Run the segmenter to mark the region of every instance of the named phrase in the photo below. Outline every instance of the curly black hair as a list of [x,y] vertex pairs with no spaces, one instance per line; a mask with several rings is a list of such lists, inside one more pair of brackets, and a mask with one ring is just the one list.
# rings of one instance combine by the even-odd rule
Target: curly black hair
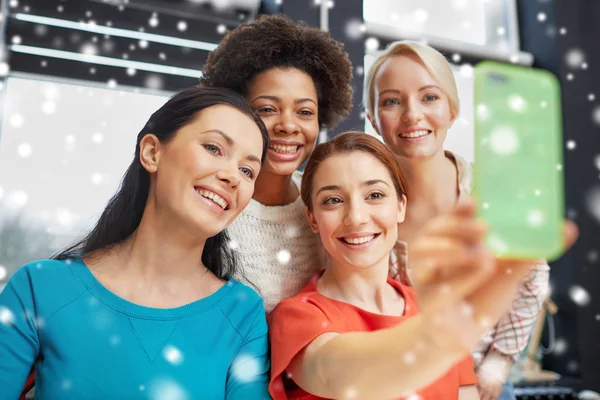
[[322,128],[331,128],[350,114],[353,104],[353,90],[350,84],[352,77],[352,65],[341,43],[332,38],[329,33],[310,26],[303,22],[294,22],[281,15],[265,15],[250,23],[241,25],[227,34],[216,49],[210,53],[204,66],[200,85],[205,86],[229,88],[246,95],[249,84],[253,77],[262,72],[274,68],[297,68],[312,77],[317,92],[319,107],[319,123]]

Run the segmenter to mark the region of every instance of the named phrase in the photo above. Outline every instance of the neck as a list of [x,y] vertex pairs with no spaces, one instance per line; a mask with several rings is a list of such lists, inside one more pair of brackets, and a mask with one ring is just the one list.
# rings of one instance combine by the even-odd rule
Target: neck
[[[453,205],[457,195],[457,171],[453,161],[446,157],[444,150],[441,150],[433,156],[429,158],[424,158],[412,159],[401,157],[396,157],[399,163],[405,180],[409,202],[427,203],[437,208],[441,208],[445,209],[449,198],[453,199]],[[407,212],[410,208],[411,207],[407,207]]]
[[187,280],[199,273],[209,272],[201,262],[202,254],[207,239],[195,236],[184,230],[179,222],[174,222],[168,218],[161,218],[156,211],[155,203],[148,203],[139,226],[133,235],[120,246],[114,254],[118,258],[119,269],[134,273],[144,280],[167,283],[176,281]]
[[374,309],[383,313],[386,309],[385,304],[387,300],[390,288],[387,282],[389,265],[389,256],[386,256],[376,264],[370,267],[364,268],[357,268],[347,265],[343,265],[332,259],[322,276],[318,282],[318,287],[320,292],[328,297],[341,301],[366,309]]
[[277,206],[286,205],[292,203],[297,199],[299,192],[297,187],[292,179],[292,175],[280,175],[274,174],[269,171],[264,171],[259,174],[256,180],[253,199],[264,205],[271,206]]

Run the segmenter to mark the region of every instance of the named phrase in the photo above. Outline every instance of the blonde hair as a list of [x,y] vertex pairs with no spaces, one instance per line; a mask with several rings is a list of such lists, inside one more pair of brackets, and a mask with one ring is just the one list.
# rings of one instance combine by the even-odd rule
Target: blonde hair
[[431,74],[438,83],[443,92],[448,96],[451,113],[454,119],[458,116],[460,109],[457,86],[451,66],[444,56],[437,50],[427,45],[412,41],[399,41],[391,43],[382,53],[380,53],[368,72],[364,84],[364,106],[366,110],[371,116],[375,116],[374,113],[375,104],[374,81],[382,64],[392,57],[406,55],[416,57]]

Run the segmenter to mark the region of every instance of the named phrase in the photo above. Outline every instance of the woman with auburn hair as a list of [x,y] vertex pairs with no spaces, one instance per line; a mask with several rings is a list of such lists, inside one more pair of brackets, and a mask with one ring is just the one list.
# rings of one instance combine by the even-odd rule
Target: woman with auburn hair
[[[409,41],[394,42],[378,56],[366,76],[364,92],[365,107],[369,121],[396,157],[405,175],[411,204],[407,209],[405,222],[399,228],[399,242],[395,250],[397,261],[391,269],[391,276],[408,283],[407,268],[408,249],[417,232],[432,218],[453,209],[460,200],[469,196],[471,189],[471,167],[462,157],[443,148],[448,129],[452,126],[460,111],[457,87],[451,66],[440,52],[427,45]],[[479,382],[478,386],[483,399],[513,399],[512,385],[507,379],[512,366],[527,344],[532,327],[540,311],[548,289],[549,267],[545,261],[532,261],[532,270],[522,281],[511,308],[494,327],[484,334],[472,353],[475,361]]]
[[202,85],[230,88],[243,94],[253,109],[263,120],[269,131],[270,139],[265,165],[257,179],[255,192],[249,205],[227,230],[232,240],[231,244],[243,261],[237,278],[255,287],[264,299],[267,312],[271,311],[281,300],[296,294],[322,266],[323,251],[318,238],[311,230],[304,216],[304,208],[300,195],[301,174],[296,171],[308,158],[316,145],[320,129],[330,129],[348,115],[353,106],[351,89],[352,66],[342,44],[331,37],[329,33],[279,15],[263,16],[251,23],[242,25],[228,33],[216,49],[210,53],[203,70]]
[[414,241],[411,262],[415,270],[414,282],[419,293],[418,305],[415,289],[388,277],[390,252],[396,243],[398,230],[405,218],[407,187],[393,154],[377,139],[360,132],[348,132],[316,147],[307,165],[302,186],[302,197],[311,228],[318,234],[330,258],[325,270],[320,272],[295,296],[281,302],[269,316],[272,367],[270,392],[274,399],[375,398],[397,399],[417,394],[423,398],[456,399],[478,398],[472,360],[468,353],[483,331],[508,308],[520,279],[529,269],[529,263],[496,263],[482,243],[486,226],[476,220],[473,203],[466,201],[453,210],[430,221]]

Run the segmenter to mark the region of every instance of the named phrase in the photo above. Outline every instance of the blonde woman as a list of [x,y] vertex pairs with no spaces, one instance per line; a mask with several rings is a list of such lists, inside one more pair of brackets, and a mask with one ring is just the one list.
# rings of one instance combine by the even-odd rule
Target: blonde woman
[[[471,167],[461,156],[444,150],[443,146],[447,133],[459,114],[460,109],[457,89],[451,67],[442,54],[429,46],[416,42],[402,41],[393,43],[379,55],[367,74],[364,93],[365,105],[369,121],[395,155],[401,167],[407,183],[409,204],[405,222],[399,226],[399,244],[396,248],[397,264],[392,266],[391,273],[396,279],[407,280],[406,265],[411,240],[428,220],[455,207],[458,201],[470,195],[471,183]],[[486,333],[472,353],[476,365],[479,391],[483,400],[513,399],[512,386],[507,380],[509,372],[519,354],[525,347],[535,320],[540,311],[548,287],[549,267],[544,261],[536,264],[529,274],[522,282],[511,309],[490,331]]]

